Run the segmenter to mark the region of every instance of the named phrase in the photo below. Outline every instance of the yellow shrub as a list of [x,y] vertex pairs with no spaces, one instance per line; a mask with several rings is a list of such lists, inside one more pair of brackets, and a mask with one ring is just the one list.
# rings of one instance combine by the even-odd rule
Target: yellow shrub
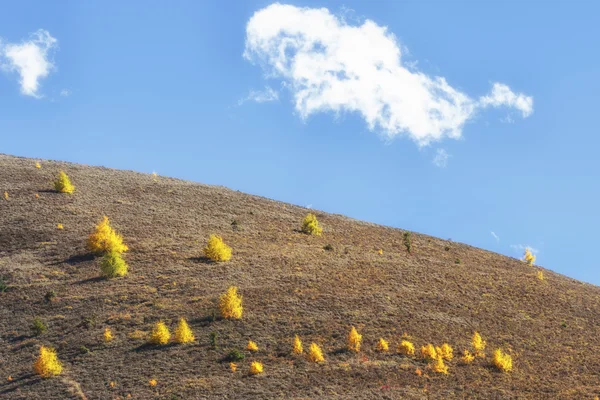
[[157,385],[157,383],[158,383],[156,379],[150,379],[149,381],[149,385],[153,387]]
[[544,281],[545,279],[544,275],[542,271],[543,270],[538,270],[537,273],[537,279],[541,281]]
[[389,345],[387,341],[385,339],[381,338],[380,338],[378,343],[376,347],[378,351],[383,352],[387,352],[389,349]]
[[453,359],[453,350],[452,348],[449,344],[445,343],[439,348],[439,350],[436,349],[438,356],[440,356],[445,360],[449,361]]
[[38,162],[36,162],[35,166],[38,170],[39,169],[41,168],[41,164]]
[[307,234],[319,236],[322,234],[322,227],[320,227],[319,223],[315,215],[310,212],[304,219],[302,224],[301,231]]
[[261,374],[263,371],[263,365],[262,363],[257,361],[253,361],[251,364],[249,373],[253,375]]
[[431,359],[433,360],[437,358],[437,352],[435,348],[432,344],[427,344],[429,345],[423,346],[421,348],[421,354],[423,358],[427,359]]
[[65,229],[64,228],[63,224],[59,223],[57,225],[57,229],[61,230]]
[[111,251],[104,254],[101,263],[101,269],[102,275],[108,278],[122,277],[126,275],[128,270],[128,266],[121,256],[121,254],[115,251]]
[[362,339],[362,335],[357,332],[356,328],[353,325],[348,336],[348,342],[347,346],[350,351],[360,352],[360,349]]
[[150,343],[158,345],[163,345],[167,344],[170,338],[170,333],[168,328],[163,321],[156,322],[156,324],[151,334],[150,339]]
[[6,192],[5,190],[4,195],[5,200],[8,200],[9,199],[9,195],[7,191]]
[[415,353],[415,349],[414,344],[407,340],[402,340],[398,347],[398,352],[405,355],[409,356],[413,356]]
[[241,319],[243,311],[242,302],[242,296],[237,294],[237,287],[232,286],[228,288],[227,292],[221,295],[219,305],[220,311],[223,318],[236,319]]
[[379,255],[383,255],[383,250],[381,249],[379,249],[378,252]]
[[529,264],[529,265],[533,265],[534,261],[535,263],[536,256],[532,254],[530,249],[526,247],[523,260]]
[[504,372],[508,372],[512,371],[512,358],[510,355],[503,353],[501,349],[496,349],[493,355],[493,363],[499,370]]
[[448,367],[446,366],[442,357],[438,356],[431,365],[431,369],[435,372],[437,373],[448,374]]
[[60,171],[59,174],[57,178],[54,182],[54,187],[57,192],[70,194],[74,192],[75,188],[71,182],[69,178],[64,171]]
[[257,344],[251,340],[249,340],[247,346],[247,350],[252,351],[258,351],[258,349],[259,349]]
[[302,354],[303,352],[303,348],[302,343],[298,335],[295,335],[294,339],[293,348],[293,353],[296,354]]
[[323,362],[324,360],[324,356],[323,356],[321,348],[315,343],[311,343],[309,350],[309,357],[308,355],[309,360],[316,363]]
[[106,327],[103,334],[105,342],[109,342],[113,340],[113,337],[111,329],[108,327]]
[[93,233],[89,237],[87,243],[87,248],[97,254],[113,251],[120,253],[127,251],[128,247],[123,242],[123,237],[111,228],[108,217],[105,215],[100,223],[96,227]]
[[227,261],[231,259],[232,251],[231,247],[225,244],[220,236],[216,235],[210,235],[207,245],[203,250],[206,257],[214,261],[218,262],[223,261]]
[[236,372],[237,370],[237,364],[232,362],[230,362],[230,368],[232,372]]
[[472,338],[472,346],[475,351],[475,356],[478,357],[485,357],[485,355],[483,352],[486,346],[486,343],[482,338],[478,332],[475,332]]
[[194,335],[187,322],[184,318],[180,318],[178,325],[175,331],[174,338],[175,342],[181,344],[193,342],[195,339]]
[[61,374],[63,368],[61,363],[58,358],[54,349],[49,347],[41,346],[40,353],[38,358],[34,364],[34,370],[36,373],[44,378],[49,378],[49,377]]
[[466,364],[470,364],[475,358],[475,356],[468,350],[464,350],[463,352],[463,356],[461,357],[461,361]]

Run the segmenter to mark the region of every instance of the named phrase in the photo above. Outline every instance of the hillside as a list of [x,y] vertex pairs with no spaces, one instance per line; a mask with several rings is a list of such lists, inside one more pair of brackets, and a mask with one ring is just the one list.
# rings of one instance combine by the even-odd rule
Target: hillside
[[[338,215],[316,212],[325,232],[318,238],[297,231],[308,209],[226,189],[152,175],[43,160],[38,170],[34,160],[0,155],[0,192],[8,192],[8,199],[0,198],[0,274],[10,288],[0,295],[0,399],[141,399],[261,399],[265,398],[334,399],[591,399],[600,394],[600,288],[544,270],[545,281],[536,278],[537,269],[512,258],[462,244],[412,232],[412,253],[403,246],[403,231],[357,221]],[[124,256],[130,268],[126,277],[107,280],[100,277],[99,261],[85,249],[86,238],[105,214],[130,247]],[[405,331],[419,352],[421,345],[450,343],[455,353],[447,375],[432,372],[420,357],[405,357],[395,350]],[[187,317],[197,342],[189,345],[147,346],[142,334],[150,332],[155,322],[163,319],[173,330],[180,316]],[[42,344],[55,347],[64,367],[62,375],[44,380],[33,373],[32,366]],[[218,297],[231,285],[236,285],[243,296],[244,313],[241,321],[218,318]],[[203,257],[202,249],[211,233],[219,234],[234,249],[231,261],[214,264]],[[327,362],[318,365],[290,352],[295,333],[302,339],[306,350],[312,341],[321,345]],[[461,350],[469,348],[474,330],[487,340],[486,356],[466,365],[459,361]],[[499,347],[513,356],[514,371],[503,374],[491,365],[492,351]],[[55,193],[51,182],[62,168],[77,188],[73,195]],[[360,353],[346,351],[346,338],[352,325],[364,336]],[[246,356],[233,373],[225,356],[233,348],[243,349]],[[47,323],[47,331],[36,337],[30,327],[35,316]],[[264,373],[255,377],[247,374],[251,360],[263,361]],[[390,342],[390,353],[378,353],[374,347],[381,336]],[[259,345],[258,353],[244,351],[249,338]],[[104,327],[110,327],[115,339],[105,344],[103,340]]]

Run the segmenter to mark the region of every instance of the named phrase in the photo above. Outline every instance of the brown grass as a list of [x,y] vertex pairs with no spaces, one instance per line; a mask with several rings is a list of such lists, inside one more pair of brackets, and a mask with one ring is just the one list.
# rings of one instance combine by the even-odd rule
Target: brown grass
[[[531,267],[517,260],[461,244],[413,233],[410,255],[403,244],[403,231],[357,221],[337,215],[316,212],[324,229],[322,237],[304,235],[296,230],[307,209],[225,189],[144,174],[44,160],[42,169],[36,169],[33,160],[0,155],[0,192],[9,191],[11,201],[0,201],[0,273],[11,287],[0,295],[0,398],[15,399],[81,398],[96,399],[131,398],[144,399],[252,398],[455,399],[503,399],[514,398],[591,399],[599,393],[600,347],[600,288],[544,270],[545,284],[531,278]],[[448,363],[449,375],[430,373],[424,360],[375,351],[378,339],[385,336],[395,350],[406,330],[417,348],[428,343],[448,343],[456,349],[469,349],[473,331],[481,332],[490,349],[503,348],[513,356],[514,368],[510,375],[495,371],[488,356],[465,366],[457,357]],[[115,280],[99,279],[98,261],[84,249],[87,236],[102,215],[110,215],[112,225],[127,239],[129,275]],[[187,346],[148,347],[142,338],[160,318],[173,327],[181,316],[187,319],[197,341]],[[55,346],[64,367],[64,379],[37,379],[30,369],[40,344]],[[232,285],[238,286],[245,303],[242,320],[225,320],[218,317],[218,296]],[[227,263],[215,264],[203,258],[202,249],[211,232],[220,234],[236,255]],[[306,344],[314,342],[322,346],[326,362],[318,365],[290,352],[290,341],[297,333]],[[71,197],[53,192],[51,181],[62,168],[78,189]],[[364,337],[360,353],[346,351],[347,328],[354,325]],[[237,373],[232,373],[225,355],[235,347],[247,354]],[[38,316],[48,323],[48,331],[37,338],[30,335],[31,316]],[[264,363],[265,373],[250,379],[246,366],[250,357]],[[109,345],[98,340],[106,324],[119,333]],[[260,351],[251,355],[244,350],[249,338],[260,344]],[[43,296],[52,289],[58,296],[49,303]],[[61,221],[68,229],[56,230],[56,221]],[[210,333],[216,333],[216,348],[211,344]],[[147,383],[151,378],[159,382],[154,388]],[[322,249],[328,243],[334,250]]]

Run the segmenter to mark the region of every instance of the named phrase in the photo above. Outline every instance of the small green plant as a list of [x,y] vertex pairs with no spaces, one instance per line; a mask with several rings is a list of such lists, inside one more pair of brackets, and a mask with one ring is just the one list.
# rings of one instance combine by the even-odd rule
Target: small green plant
[[450,247],[449,246],[445,246],[444,250],[447,251],[451,250],[450,249]]
[[211,345],[214,349],[218,349],[218,345],[217,340],[218,334],[215,332],[211,332],[209,336]]
[[334,249],[332,245],[330,244],[326,244],[323,248],[324,250],[329,251],[333,251]]
[[81,354],[87,354],[91,353],[91,350],[87,347],[82,345],[82,346],[79,347],[79,350]]
[[307,214],[302,223],[301,230],[304,233],[311,235],[320,236],[322,233],[322,227],[320,227],[319,223],[315,215],[311,213]]
[[455,261],[455,264],[461,264],[461,261],[458,257]]
[[49,290],[45,295],[45,300],[48,302],[52,302],[57,296],[56,292],[53,290]]
[[38,336],[41,335],[47,331],[47,326],[39,317],[35,317],[33,320],[31,328],[34,334],[34,335]]
[[237,348],[233,348],[235,349],[230,350],[226,357],[227,361],[233,362],[238,361],[244,360],[245,358],[245,354]]
[[104,254],[101,263],[101,271],[103,276],[107,278],[112,278],[125,276],[128,270],[128,266],[124,260],[119,252],[113,250]]
[[7,291],[8,289],[8,285],[6,282],[4,277],[2,276],[0,276],[0,293],[3,293]]
[[412,247],[411,238],[411,233],[407,231],[408,232],[404,232],[403,237],[403,243],[408,253],[411,253],[411,245]]

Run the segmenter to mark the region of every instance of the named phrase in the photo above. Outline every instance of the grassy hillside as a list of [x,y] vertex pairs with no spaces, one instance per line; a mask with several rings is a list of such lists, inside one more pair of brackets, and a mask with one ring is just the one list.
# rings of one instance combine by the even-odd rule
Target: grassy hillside
[[[461,244],[412,232],[412,253],[403,246],[403,231],[352,220],[338,215],[315,213],[324,229],[322,237],[310,236],[297,231],[308,209],[216,187],[132,172],[48,161],[35,168],[35,160],[0,155],[0,192],[8,191],[8,199],[0,198],[0,275],[10,288],[0,295],[0,398],[13,399],[154,399],[248,398],[343,399],[454,399],[471,398],[592,399],[600,393],[600,288],[544,270],[545,281],[538,280],[535,268],[518,260]],[[100,277],[99,261],[85,249],[86,239],[104,214],[122,235],[130,250],[123,254],[129,266],[128,276],[109,280]],[[422,345],[449,343],[456,353],[447,375],[432,372],[421,356],[407,357],[395,352],[404,332],[419,351]],[[187,318],[197,342],[187,345],[148,346],[144,337],[160,319],[173,330],[180,316]],[[54,346],[65,369],[60,376],[42,380],[31,369],[41,345]],[[244,313],[241,320],[219,319],[217,298],[233,284],[243,296]],[[203,257],[202,249],[213,232],[233,248],[233,258],[226,263],[213,263]],[[322,346],[326,362],[318,365],[291,353],[293,338],[298,334],[306,351],[312,341]],[[462,349],[469,349],[474,330],[487,341],[486,356],[466,365],[459,360]],[[491,366],[492,352],[499,347],[513,356],[514,370],[506,374]],[[55,193],[51,182],[62,168],[77,187],[73,195]],[[360,353],[346,351],[346,339],[352,325],[364,336]],[[233,373],[225,356],[236,347],[247,356]],[[47,331],[37,336],[30,329],[35,316],[47,324]],[[263,361],[264,374],[248,375],[251,360]],[[375,346],[382,336],[390,342],[390,353],[378,353]],[[248,339],[259,344],[256,354],[245,350]],[[115,340],[103,342],[104,328],[111,328]]]

